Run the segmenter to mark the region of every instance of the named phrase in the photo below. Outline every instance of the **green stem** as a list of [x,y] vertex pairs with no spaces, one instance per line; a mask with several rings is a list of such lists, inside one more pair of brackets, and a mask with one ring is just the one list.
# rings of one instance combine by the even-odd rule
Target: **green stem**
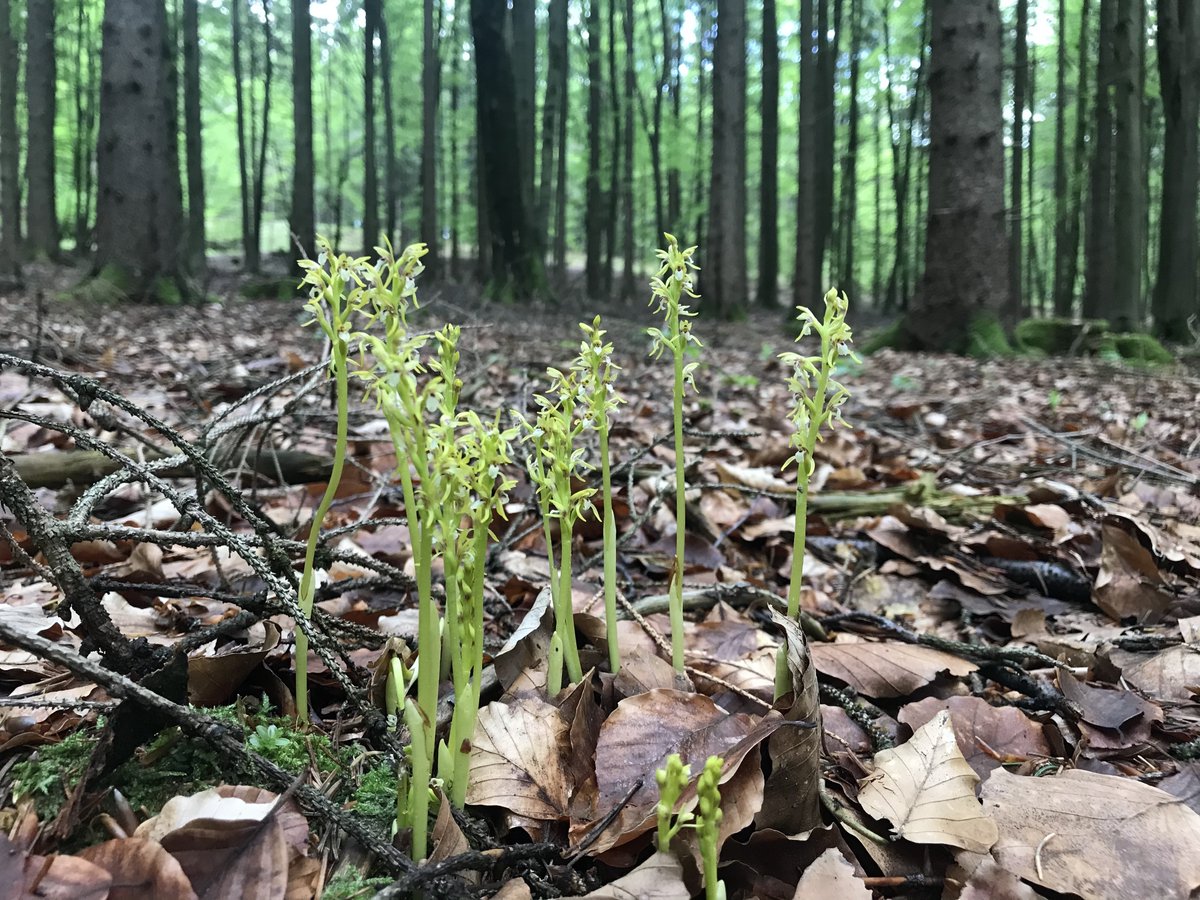
[[560,521],[560,531],[559,608],[556,612],[556,620],[562,638],[564,661],[569,683],[576,683],[582,680],[582,672],[573,619],[571,550],[573,529],[569,518],[570,512],[565,510]]
[[598,421],[598,428],[602,475],[603,506],[604,578],[605,608],[610,671],[615,674],[619,671],[620,663],[617,624],[616,579],[616,528],[613,510],[611,484],[611,471],[609,455],[607,414],[602,414]]
[[[347,345],[344,339],[336,336],[333,341],[333,364],[336,389],[337,421],[333,463],[329,480],[313,518],[307,542],[303,572],[299,592],[299,605],[307,620],[311,618],[315,597],[314,576],[315,556],[322,524],[334,500],[344,467],[348,438],[348,384]],[[297,622],[295,636],[296,662],[296,699],[298,720],[304,723],[309,723],[308,673],[307,668],[309,641],[306,622]]]
[[425,744],[429,722],[422,722],[423,714],[410,700],[406,705],[405,716],[410,732],[412,752],[412,776],[409,787],[408,818],[412,828],[412,857],[415,862],[426,858],[428,846],[429,785],[432,774],[431,748]]
[[684,369],[682,347],[678,346],[679,329],[677,316],[671,328],[677,344],[673,357],[675,382],[673,403],[676,505],[676,558],[670,593],[671,600],[670,609],[672,660],[674,671],[678,674],[684,674],[684,628],[682,595],[685,546],[686,505],[684,467],[683,409]]

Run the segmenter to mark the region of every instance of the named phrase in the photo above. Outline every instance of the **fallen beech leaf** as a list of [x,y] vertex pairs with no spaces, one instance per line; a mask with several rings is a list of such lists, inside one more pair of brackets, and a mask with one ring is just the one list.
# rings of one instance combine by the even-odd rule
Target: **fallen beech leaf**
[[818,684],[809,645],[798,623],[772,610],[772,618],[785,632],[788,671],[791,677],[791,704],[785,714],[786,724],[772,736],[768,744],[773,769],[765,785],[763,805],[756,820],[759,827],[776,829],[789,834],[804,832],[821,825],[819,800],[821,741],[821,723]]
[[283,897],[288,889],[289,852],[283,830],[276,818],[272,817],[259,822],[197,819],[165,836],[161,844],[179,863],[200,900],[222,900],[235,897],[256,898]]
[[816,643],[810,649],[816,669],[823,674],[841,680],[860,693],[873,698],[903,697],[930,683],[943,671],[955,676],[965,676],[976,670],[976,665],[951,654],[923,646],[891,641],[884,642]]
[[974,789],[978,778],[967,763],[956,743],[949,712],[943,710],[914,733],[910,740],[897,748],[880,751],[875,757],[876,772],[862,783],[858,799],[864,810],[874,817],[888,820],[893,824],[895,834],[915,843],[948,845],[981,852],[990,848],[997,838],[996,824],[986,817],[975,797]]
[[[231,821],[261,821],[275,805],[276,795],[264,792],[268,797],[249,799],[243,796],[222,795],[216,787],[188,796],[176,796],[165,803],[159,814],[140,824],[133,837],[160,841],[165,835],[198,819],[207,819]],[[256,792],[261,789],[250,788]]]
[[796,887],[793,900],[812,900],[812,898],[838,898],[838,900],[871,900],[873,894],[854,873],[854,868],[837,849],[830,848],[823,853],[805,871]]
[[990,854],[979,854],[964,850],[956,854],[954,864],[947,871],[947,885],[952,879],[964,885],[957,900],[1039,900],[1039,895],[1029,886],[1012,873],[1000,866]]
[[199,651],[188,658],[188,689],[189,701],[195,706],[212,706],[226,702],[233,693],[279,643],[280,633],[279,627],[269,620],[264,622],[265,636],[260,646],[252,647],[232,645],[224,652],[213,651],[205,653]]
[[106,842],[83,849],[77,856],[106,870],[113,877],[108,900],[133,900],[144,897],[168,897],[174,900],[196,900],[196,895],[189,880],[177,860],[157,842],[136,838],[125,838]]
[[1041,727],[1017,708],[1008,706],[994,707],[981,698],[970,696],[956,696],[943,700],[931,697],[904,706],[899,715],[899,721],[916,730],[929,721],[941,710],[949,711],[958,747],[968,763],[981,780],[1003,763],[987,750],[1018,760],[1054,755]]
[[108,897],[112,879],[106,870],[92,863],[74,856],[59,856],[48,857],[26,853],[21,846],[0,832],[0,883],[3,887],[0,896],[10,897],[14,900],[104,900]]
[[1135,687],[1147,694],[1161,700],[1188,701],[1193,699],[1195,686],[1200,686],[1200,648],[1190,645],[1177,645],[1149,655],[1116,650],[1109,653],[1113,663],[1121,668],[1122,677]]
[[1103,546],[1099,570],[1092,593],[1094,604],[1117,621],[1132,617],[1140,623],[1155,623],[1169,608],[1174,598],[1166,591],[1159,588],[1163,580],[1152,554],[1133,537],[1119,528],[1105,525],[1102,530]]
[[542,821],[561,819],[567,817],[571,788],[568,774],[570,750],[568,723],[561,717],[557,708],[540,698],[524,697],[509,704],[491,703],[480,711],[472,741],[469,783],[466,800],[470,804],[502,807],[519,816]]
[[573,897],[565,900],[690,900],[691,893],[684,883],[682,866],[674,856],[659,853],[655,854],[624,876],[586,895]]
[[1200,816],[1168,793],[1130,778],[1073,770],[1041,778],[1014,775],[1002,769],[993,772],[983,787],[983,802],[999,828],[999,838],[992,852],[999,864],[1025,880],[1057,892],[1075,894],[1087,900],[1135,898],[1187,898],[1200,884]]

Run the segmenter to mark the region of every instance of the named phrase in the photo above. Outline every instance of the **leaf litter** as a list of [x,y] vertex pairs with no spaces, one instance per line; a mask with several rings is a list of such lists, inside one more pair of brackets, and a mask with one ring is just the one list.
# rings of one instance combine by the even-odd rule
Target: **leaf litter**
[[[695,692],[680,691],[670,669],[665,604],[674,531],[666,438],[670,399],[668,374],[645,359],[640,310],[613,309],[608,317],[629,405],[614,422],[621,591],[628,600],[618,677],[594,669],[557,697],[545,696],[549,625],[545,551],[535,503],[524,481],[513,491],[487,576],[488,692],[471,745],[472,780],[464,812],[441,802],[431,865],[462,864],[439,879],[388,867],[387,845],[347,826],[394,800],[395,759],[364,716],[363,701],[382,708],[383,676],[392,658],[411,660],[416,629],[411,556],[387,433],[375,409],[354,409],[350,469],[325,528],[334,530],[316,609],[340,656],[310,659],[318,722],[312,734],[290,733],[271,710],[289,711],[294,627],[254,565],[184,516],[144,478],[114,482],[71,527],[71,554],[108,619],[150,659],[183,654],[190,697],[238,726],[249,747],[332,801],[321,809],[243,780],[252,771],[227,759],[227,784],[176,796],[155,809],[130,807],[112,773],[77,770],[71,784],[28,778],[35,753],[76,733],[106,733],[118,696],[70,668],[12,642],[0,649],[0,740],[9,880],[31,896],[314,896],[373,874],[410,877],[428,896],[690,897],[700,889],[695,840],[681,840],[670,856],[653,852],[654,772],[671,752],[698,767],[709,754],[723,755],[721,873],[730,897],[1185,897],[1198,888],[1200,672],[1200,382],[1185,372],[1153,373],[1076,360],[975,360],[882,353],[839,375],[852,392],[845,430],[817,447],[801,630],[777,616],[790,563],[794,475],[778,467],[790,453],[784,373],[773,352],[788,341],[771,318],[711,328],[687,410],[687,667]],[[127,317],[66,307],[39,325],[17,314],[14,333],[38,339],[44,363],[102,382],[190,438],[215,434],[209,456],[261,516],[253,522],[223,493],[206,489],[205,503],[240,535],[270,523],[290,545],[293,560],[323,483],[286,452],[318,463],[329,455],[330,412],[317,378],[268,386],[319,359],[319,349],[286,304],[232,302],[181,313],[139,308]],[[475,305],[448,288],[431,313],[463,319],[463,400],[482,412],[528,402],[547,365],[562,365],[575,319],[548,307],[529,314]],[[0,379],[6,409],[2,448],[23,476],[36,463],[69,466],[99,442],[129,453],[153,434],[126,413],[92,410],[72,386],[6,361]],[[1,623],[83,655],[97,646],[22,518],[0,507]],[[572,602],[588,668],[605,659],[598,527],[580,524]],[[155,725],[131,761],[149,772],[197,737]],[[64,517],[91,481],[35,488],[41,506]],[[52,806],[77,793],[65,836],[35,812],[31,789]],[[775,652],[786,652],[794,690],[771,708]],[[195,492],[196,479],[172,475],[165,483]],[[245,424],[225,431],[212,427],[238,415]]]

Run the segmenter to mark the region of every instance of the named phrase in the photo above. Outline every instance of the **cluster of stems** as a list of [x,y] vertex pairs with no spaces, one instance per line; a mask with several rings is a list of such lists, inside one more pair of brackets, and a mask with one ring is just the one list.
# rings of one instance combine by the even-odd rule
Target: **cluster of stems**
[[[789,618],[799,619],[806,537],[807,515],[810,478],[815,470],[814,453],[823,428],[845,423],[840,409],[849,396],[848,390],[833,378],[837,366],[843,357],[857,359],[851,351],[852,333],[845,320],[849,299],[832,288],[824,295],[825,313],[820,319],[807,307],[798,307],[797,319],[803,324],[795,341],[800,342],[811,333],[820,337],[820,347],[817,355],[807,356],[794,352],[783,352],[778,357],[793,370],[786,383],[794,399],[790,418],[793,425],[791,445],[796,451],[784,465],[795,463],[797,469],[796,503],[792,563],[787,603]],[[776,699],[791,690],[791,680],[787,666],[786,646],[781,648],[777,656],[775,692]]]
[[696,315],[682,301],[684,296],[696,299],[699,295],[693,291],[692,272],[699,269],[692,261],[696,246],[681,249],[677,240],[672,234],[664,234],[668,247],[655,252],[663,266],[651,281],[652,294],[651,305],[664,316],[664,326],[646,329],[652,340],[651,356],[658,359],[666,351],[670,352],[674,373],[673,400],[673,421],[675,464],[676,524],[676,552],[669,590],[672,662],[675,673],[681,677],[685,671],[684,655],[683,588],[686,518],[683,406],[685,385],[695,390],[694,371],[698,363],[684,363],[688,345],[700,348],[701,342],[691,331],[690,319]]
[[720,838],[719,829],[723,816],[719,786],[724,761],[718,756],[709,756],[697,782],[697,800],[696,813],[675,810],[690,781],[690,766],[685,766],[678,754],[672,754],[666,759],[664,767],[656,770],[656,779],[659,789],[659,802],[656,807],[658,853],[669,853],[672,839],[685,827],[696,828],[703,866],[706,900],[724,900],[725,894],[724,886],[717,876]]

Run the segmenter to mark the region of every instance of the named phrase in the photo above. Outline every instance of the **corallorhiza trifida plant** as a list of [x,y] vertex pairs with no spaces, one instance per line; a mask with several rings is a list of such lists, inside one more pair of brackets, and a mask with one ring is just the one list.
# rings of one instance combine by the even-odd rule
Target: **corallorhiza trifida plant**
[[651,356],[658,359],[666,351],[670,351],[674,372],[673,405],[676,505],[676,552],[669,590],[672,643],[672,663],[677,679],[685,674],[684,652],[683,587],[686,511],[684,467],[683,399],[686,385],[695,390],[694,373],[698,362],[685,363],[685,355],[689,345],[699,348],[702,344],[692,332],[690,319],[696,315],[682,300],[684,296],[699,299],[693,289],[692,272],[700,268],[691,261],[697,246],[681,249],[676,238],[670,234],[663,234],[668,243],[667,249],[655,251],[663,266],[651,282],[652,296],[650,303],[665,319],[664,326],[646,329],[652,340]]
[[[858,359],[851,351],[852,333],[845,320],[849,299],[832,288],[824,295],[825,311],[821,320],[807,307],[799,306],[797,318],[802,324],[797,343],[813,332],[821,338],[819,352],[813,357],[790,351],[779,354],[779,358],[793,370],[787,384],[794,400],[790,416],[793,426],[791,445],[796,451],[785,463],[785,467],[795,462],[797,470],[796,505],[792,565],[787,602],[789,618],[798,619],[799,615],[805,551],[809,481],[815,469],[814,454],[823,426],[846,425],[840,409],[849,396],[848,390],[833,378],[837,366],[842,358]],[[792,689],[787,668],[785,647],[778,652],[775,692],[777,698]]]

